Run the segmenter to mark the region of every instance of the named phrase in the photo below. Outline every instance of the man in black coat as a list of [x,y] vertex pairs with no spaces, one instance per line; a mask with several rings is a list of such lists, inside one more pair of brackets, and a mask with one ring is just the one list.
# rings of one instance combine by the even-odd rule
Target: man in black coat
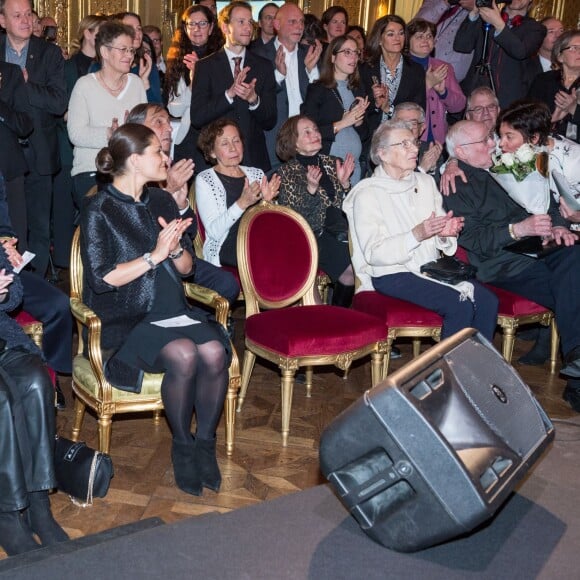
[[282,163],[276,154],[276,139],[281,126],[289,117],[300,114],[300,106],[304,100],[309,83],[313,82],[319,78],[317,63],[323,50],[320,41],[316,41],[315,45],[308,47],[300,44],[304,29],[304,16],[302,11],[295,3],[287,2],[277,10],[274,21],[276,36],[267,43],[256,43],[252,51],[257,55],[270,61],[275,75],[276,85],[277,122],[274,128],[265,132],[266,143],[273,171]]
[[222,117],[233,119],[238,123],[244,140],[244,152],[243,165],[261,168],[266,172],[270,170],[270,163],[265,141],[264,131],[272,129],[276,123],[276,85],[271,65],[264,59],[246,50],[251,40],[253,29],[251,6],[245,2],[235,0],[223,9],[220,13],[218,22],[226,38],[225,47],[196,63],[195,75],[192,83],[191,116],[191,131],[199,131],[208,124]]
[[24,104],[26,100],[26,89],[23,75],[19,67],[0,60],[0,172],[4,175],[8,206],[10,217],[16,236],[19,240],[19,248],[22,253],[27,249],[27,229],[24,181],[28,169],[24,154],[19,144],[19,139],[26,139],[33,131],[32,119],[25,111]]
[[[561,373],[570,378],[563,396],[580,413],[580,291],[580,246],[574,244],[576,237],[568,228],[568,223],[560,216],[553,202],[548,214],[532,215],[513,201],[487,170],[492,164],[491,154],[496,146],[485,124],[472,121],[460,121],[449,130],[447,141],[449,153],[457,159],[468,181],[456,180],[457,192],[445,198],[446,208],[465,219],[465,224],[457,242],[468,251],[470,262],[477,267],[479,279],[528,298],[554,311],[560,334],[564,361]],[[509,252],[505,247],[511,242],[529,236],[537,236],[554,241],[563,247],[539,259]]]
[[[453,49],[462,53],[474,52],[471,66],[461,86],[465,94],[470,94],[474,88],[486,82],[478,67],[482,60],[490,63],[491,73],[495,89],[501,109],[507,108],[513,101],[526,96],[537,70],[538,62],[537,53],[547,32],[545,27],[527,15],[533,0],[514,0],[500,12],[495,4],[490,8],[474,8],[460,26],[456,36]],[[483,55],[485,31],[484,23],[490,24],[487,52]]]
[[29,171],[25,179],[25,189],[28,229],[28,247],[37,256],[31,264],[38,273],[43,276],[49,263],[50,235],[50,222],[52,199],[52,181],[60,166],[57,132],[57,118],[66,112],[68,103],[64,72],[64,61],[60,48],[32,35],[32,8],[30,0],[0,0],[0,25],[6,30],[6,34],[0,36],[0,60],[18,65],[22,69],[26,88],[25,109],[32,119],[34,130],[26,141],[22,143]]

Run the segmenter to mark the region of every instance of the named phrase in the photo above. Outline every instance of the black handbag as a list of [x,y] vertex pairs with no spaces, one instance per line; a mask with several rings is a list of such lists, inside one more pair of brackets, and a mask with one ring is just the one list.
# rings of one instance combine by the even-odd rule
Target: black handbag
[[60,491],[67,493],[75,504],[84,507],[92,505],[94,497],[105,497],[108,491],[114,473],[112,461],[110,455],[90,448],[83,442],[77,442],[57,436],[55,442],[55,453],[54,462],[57,487]]
[[443,256],[436,260],[427,263],[421,266],[420,272],[438,281],[453,285],[475,278],[477,268],[452,256]]

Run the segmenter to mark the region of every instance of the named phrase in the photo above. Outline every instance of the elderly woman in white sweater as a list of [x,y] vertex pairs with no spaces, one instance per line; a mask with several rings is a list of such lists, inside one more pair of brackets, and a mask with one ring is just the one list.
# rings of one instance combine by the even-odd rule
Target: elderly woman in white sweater
[[245,210],[262,199],[269,201],[277,197],[281,179],[275,174],[269,181],[260,168],[240,166],[243,156],[243,142],[239,127],[233,119],[221,118],[204,127],[200,134],[198,145],[207,160],[213,167],[198,174],[195,181],[197,210],[205,231],[206,238],[203,249],[204,259],[217,266],[227,265],[237,268],[237,237],[239,226],[239,221]]
[[409,127],[404,122],[390,121],[382,124],[374,134],[371,146],[371,158],[377,167],[372,177],[361,181],[351,191],[344,201],[343,208],[348,217],[353,249],[353,266],[361,284],[359,290],[375,290],[383,294],[408,301],[437,312],[443,317],[442,339],[466,327],[474,327],[491,341],[496,324],[497,299],[493,293],[475,281],[470,281],[467,294],[463,283],[461,289],[436,281],[421,274],[420,269],[422,265],[438,258],[440,254],[453,255],[457,247],[457,237],[463,226],[463,219],[443,210],[441,196],[432,177],[415,171],[419,146]]

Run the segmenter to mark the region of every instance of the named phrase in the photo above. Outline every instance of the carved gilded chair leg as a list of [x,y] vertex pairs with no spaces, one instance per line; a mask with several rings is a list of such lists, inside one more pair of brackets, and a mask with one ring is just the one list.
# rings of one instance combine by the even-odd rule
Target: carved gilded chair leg
[[99,450],[105,453],[109,453],[110,449],[111,436],[112,426],[112,415],[101,415],[98,419],[99,443]]
[[234,440],[235,418],[237,393],[239,386],[238,382],[230,380],[225,402],[224,410],[226,425],[225,423],[226,452],[227,456],[231,456],[233,454],[234,446]]
[[383,364],[384,354],[381,352],[373,352],[371,355],[371,382],[373,387],[377,385],[382,379],[383,371]]
[[161,421],[161,409],[157,409],[153,411],[153,421],[155,426],[159,426]]
[[248,349],[246,349],[244,355],[242,370],[241,386],[239,394],[238,399],[237,411],[240,412],[245,398],[249,382],[256,358],[255,354]]
[[71,437],[72,441],[78,441],[84,417],[86,406],[82,400],[78,397],[76,397],[75,400],[73,425]]
[[550,325],[551,331],[551,338],[550,361],[550,370],[551,374],[555,374],[559,347],[559,335],[556,323],[555,318],[552,318]]
[[293,393],[294,379],[296,368],[284,368],[281,364],[281,404],[282,424],[281,428],[282,440],[282,446],[286,447],[288,443],[289,432],[291,411]]
[[308,365],[305,369],[305,374],[306,398],[310,398],[312,394],[313,372],[313,367]]
[[421,346],[421,340],[418,338],[414,338],[412,341],[412,346],[413,358],[417,358],[420,354]]
[[517,325],[514,326],[510,325],[502,327],[503,333],[502,353],[505,360],[509,363],[511,363],[513,352],[515,340],[515,334]]
[[392,338],[388,338],[387,341],[387,345],[386,352],[383,359],[383,378],[386,378],[388,374],[392,346],[394,339]]

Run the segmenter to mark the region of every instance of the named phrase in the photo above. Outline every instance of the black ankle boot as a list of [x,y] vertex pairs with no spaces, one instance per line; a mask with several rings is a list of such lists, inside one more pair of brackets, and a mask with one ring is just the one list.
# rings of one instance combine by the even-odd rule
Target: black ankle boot
[[34,540],[33,533],[28,524],[19,511],[12,511],[10,512],[0,512],[0,545],[9,556],[16,555],[40,548],[39,544]]
[[551,336],[551,329],[548,327],[540,327],[537,332],[537,338],[531,350],[517,360],[519,363],[527,365],[543,365],[548,359],[550,354]]
[[563,399],[570,404],[573,410],[580,413],[580,379],[569,379],[563,393]]
[[196,464],[200,474],[201,480],[201,484],[205,487],[216,492],[219,490],[221,483],[221,475],[217,461],[216,452],[216,438],[209,440],[205,440],[197,438],[196,453]]
[[61,387],[58,376],[55,381],[56,401],[56,406],[58,410],[64,410],[66,407],[66,399]]
[[51,509],[48,491],[44,490],[45,491],[29,492],[29,506],[24,512],[30,527],[39,537],[43,547],[69,540],[68,536],[61,526],[57,523],[53,516]]
[[347,286],[339,282],[335,282],[332,298],[332,305],[337,306],[348,308],[351,306],[352,301],[354,294],[354,285],[350,286]]
[[198,496],[202,494],[202,488],[199,471],[195,464],[195,453],[197,442],[192,436],[191,443],[183,443],[176,441],[172,441],[172,449],[171,453],[176,485],[183,491],[192,495]]

